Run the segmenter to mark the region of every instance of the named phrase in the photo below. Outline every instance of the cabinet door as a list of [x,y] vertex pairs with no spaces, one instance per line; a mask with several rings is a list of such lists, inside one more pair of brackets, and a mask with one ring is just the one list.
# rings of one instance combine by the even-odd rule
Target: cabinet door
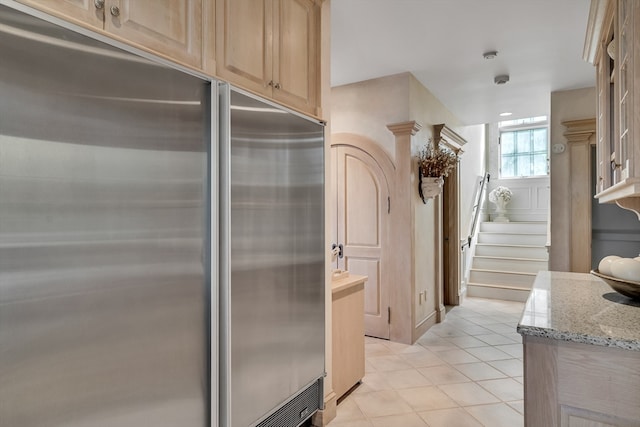
[[273,82],[272,77],[272,43],[273,37],[272,14],[272,0],[261,1],[251,0],[218,0],[218,6],[216,12],[216,74],[221,78],[244,88],[267,96],[271,96]]
[[596,86],[598,102],[597,107],[597,171],[596,194],[600,193],[611,186],[611,182],[612,176],[610,162],[610,148],[609,144],[612,139],[610,128],[611,123],[610,118],[611,105],[610,88],[611,81],[609,70],[610,67],[608,57],[601,57],[600,62],[596,65],[597,69],[597,77]]
[[311,114],[316,114],[317,110],[319,65],[318,57],[319,51],[319,7],[311,0],[278,0],[274,5],[274,35],[279,35],[274,40],[273,52],[274,98],[288,105]]
[[101,29],[103,28],[104,10],[96,8],[93,0],[19,0],[19,2],[43,11],[47,13],[77,24]]
[[200,68],[202,64],[202,0],[106,0],[105,5],[105,30],[129,43],[138,45],[179,62]]
[[618,29],[617,40],[618,70],[619,74],[618,81],[619,118],[618,122],[619,130],[619,163],[621,180],[637,176],[634,170],[634,134],[635,130],[634,121],[634,98],[636,91],[634,87],[635,82],[636,64],[637,46],[635,25],[637,25],[634,11],[637,7],[636,0],[618,0]]

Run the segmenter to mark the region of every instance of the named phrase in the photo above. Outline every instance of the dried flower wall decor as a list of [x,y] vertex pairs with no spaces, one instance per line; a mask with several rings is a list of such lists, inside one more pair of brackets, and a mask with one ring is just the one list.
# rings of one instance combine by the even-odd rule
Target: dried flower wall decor
[[425,148],[418,152],[419,180],[419,194],[425,204],[427,199],[435,197],[441,193],[444,180],[442,178],[448,176],[450,172],[454,169],[458,161],[458,157],[454,152],[447,148],[440,148],[439,143],[435,143],[430,138]]
[[453,170],[458,161],[458,157],[454,152],[447,148],[439,146],[439,143],[434,143],[432,139],[429,139],[427,146],[418,152],[418,162],[421,175],[425,177],[447,177],[449,173]]

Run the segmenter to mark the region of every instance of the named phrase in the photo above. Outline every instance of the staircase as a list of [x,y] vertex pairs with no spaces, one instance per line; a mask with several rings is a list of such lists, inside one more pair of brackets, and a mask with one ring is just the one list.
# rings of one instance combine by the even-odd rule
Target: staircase
[[526,301],[537,272],[548,269],[548,255],[546,247],[547,233],[547,222],[484,222],[481,223],[467,287],[467,296],[519,301]]

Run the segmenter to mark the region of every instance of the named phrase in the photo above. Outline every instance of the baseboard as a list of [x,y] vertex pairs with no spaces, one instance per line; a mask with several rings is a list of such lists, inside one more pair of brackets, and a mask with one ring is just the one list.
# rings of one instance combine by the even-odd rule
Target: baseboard
[[466,282],[462,284],[462,288],[460,293],[459,296],[459,303],[460,305],[463,304],[464,299],[467,297],[467,287]]
[[323,427],[325,426],[336,417],[337,411],[337,395],[332,391],[324,397],[324,409],[318,411],[313,415],[312,420],[312,425],[315,427]]
[[438,312],[434,311],[426,317],[414,327],[412,339],[412,344],[416,342],[416,340],[422,336],[427,330],[437,323],[437,313]]

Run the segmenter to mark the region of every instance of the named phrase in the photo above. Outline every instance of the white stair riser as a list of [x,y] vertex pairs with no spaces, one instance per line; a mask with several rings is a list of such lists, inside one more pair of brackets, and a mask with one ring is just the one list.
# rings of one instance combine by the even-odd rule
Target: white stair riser
[[536,273],[539,271],[544,271],[548,270],[548,262],[543,260],[538,261],[518,259],[500,258],[494,258],[474,257],[473,261],[472,268],[479,269],[499,270],[506,271],[523,272]]
[[517,290],[483,286],[470,283],[467,286],[467,296],[485,298],[506,300],[511,301],[526,302],[529,295],[529,291]]
[[493,245],[477,244],[475,254],[479,256],[494,256],[510,258],[524,258],[547,259],[548,255],[545,247],[529,247],[507,246],[495,246]]
[[546,235],[538,234],[519,234],[497,233],[491,233],[483,232],[478,234],[478,242],[481,243],[514,244],[525,245],[534,245],[545,246],[547,240]]
[[530,288],[535,278],[535,275],[522,274],[507,272],[471,270],[469,280],[470,282],[486,284],[512,286],[517,287]]
[[480,232],[516,233],[523,233],[542,234],[546,235],[547,231],[547,224],[543,222],[537,223],[525,222],[527,223],[517,222],[502,223],[498,222],[482,222],[480,225]]

